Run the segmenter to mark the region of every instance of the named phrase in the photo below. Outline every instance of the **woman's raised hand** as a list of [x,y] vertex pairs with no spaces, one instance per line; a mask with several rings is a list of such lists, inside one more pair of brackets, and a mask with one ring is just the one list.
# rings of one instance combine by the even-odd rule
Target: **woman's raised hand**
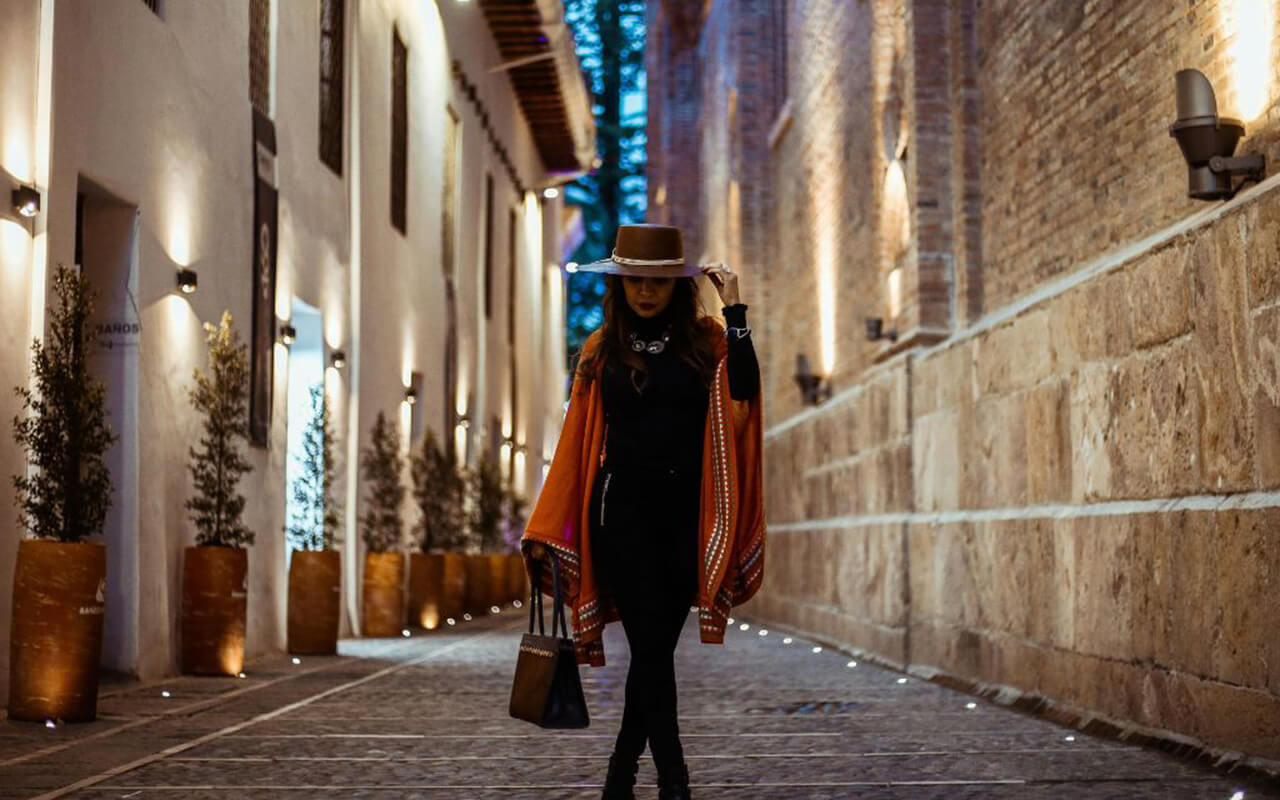
[[719,262],[700,265],[701,272],[709,278],[717,290],[722,302],[726,306],[734,305],[740,302],[738,283],[738,276],[724,264]]

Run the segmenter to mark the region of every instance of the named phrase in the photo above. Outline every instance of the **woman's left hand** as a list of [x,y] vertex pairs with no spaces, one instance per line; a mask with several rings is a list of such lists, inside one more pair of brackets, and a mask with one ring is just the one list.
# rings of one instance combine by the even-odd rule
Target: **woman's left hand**
[[717,290],[722,302],[726,307],[740,303],[738,280],[738,276],[724,264],[720,262],[714,262],[709,264],[705,264],[700,267],[704,275],[709,278]]

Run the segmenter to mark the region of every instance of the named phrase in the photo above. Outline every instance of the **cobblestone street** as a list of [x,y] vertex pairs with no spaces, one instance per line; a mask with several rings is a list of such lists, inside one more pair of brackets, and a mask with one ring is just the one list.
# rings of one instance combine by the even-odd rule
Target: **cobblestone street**
[[[270,659],[253,665],[244,680],[180,678],[158,683],[104,686],[99,722],[56,729],[5,721],[0,729],[0,796],[10,797],[143,798],[432,797],[525,799],[597,797],[621,709],[627,650],[617,625],[607,631],[608,668],[582,671],[593,718],[586,731],[545,732],[508,718],[505,705],[524,614],[511,608],[499,615],[406,640],[344,641],[340,658]],[[683,736],[696,798],[1183,798],[1280,797],[1276,790],[1218,774],[1155,751],[1090,737],[915,678],[865,664],[850,667],[849,657],[781,631],[731,628],[724,648],[700,645],[691,621],[677,656]],[[637,797],[656,797],[655,774],[646,753]]]

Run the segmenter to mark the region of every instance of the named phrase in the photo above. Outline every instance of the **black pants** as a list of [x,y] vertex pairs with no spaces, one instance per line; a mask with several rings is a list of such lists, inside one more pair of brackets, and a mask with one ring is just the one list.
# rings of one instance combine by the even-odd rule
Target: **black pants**
[[623,758],[639,758],[647,741],[660,777],[675,774],[684,761],[678,726],[674,654],[684,624],[696,600],[699,476],[685,471],[649,467],[631,468],[621,465],[607,465],[598,472],[591,503],[592,551],[602,590],[610,595],[617,606],[630,651],[623,718],[614,749]]

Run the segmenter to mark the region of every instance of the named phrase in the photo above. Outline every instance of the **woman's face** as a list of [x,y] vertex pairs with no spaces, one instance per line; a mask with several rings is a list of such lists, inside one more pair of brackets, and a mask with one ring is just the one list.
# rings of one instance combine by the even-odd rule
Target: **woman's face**
[[622,280],[627,302],[632,311],[644,318],[650,318],[661,314],[669,304],[674,290],[675,278],[644,278],[632,276],[623,276]]

